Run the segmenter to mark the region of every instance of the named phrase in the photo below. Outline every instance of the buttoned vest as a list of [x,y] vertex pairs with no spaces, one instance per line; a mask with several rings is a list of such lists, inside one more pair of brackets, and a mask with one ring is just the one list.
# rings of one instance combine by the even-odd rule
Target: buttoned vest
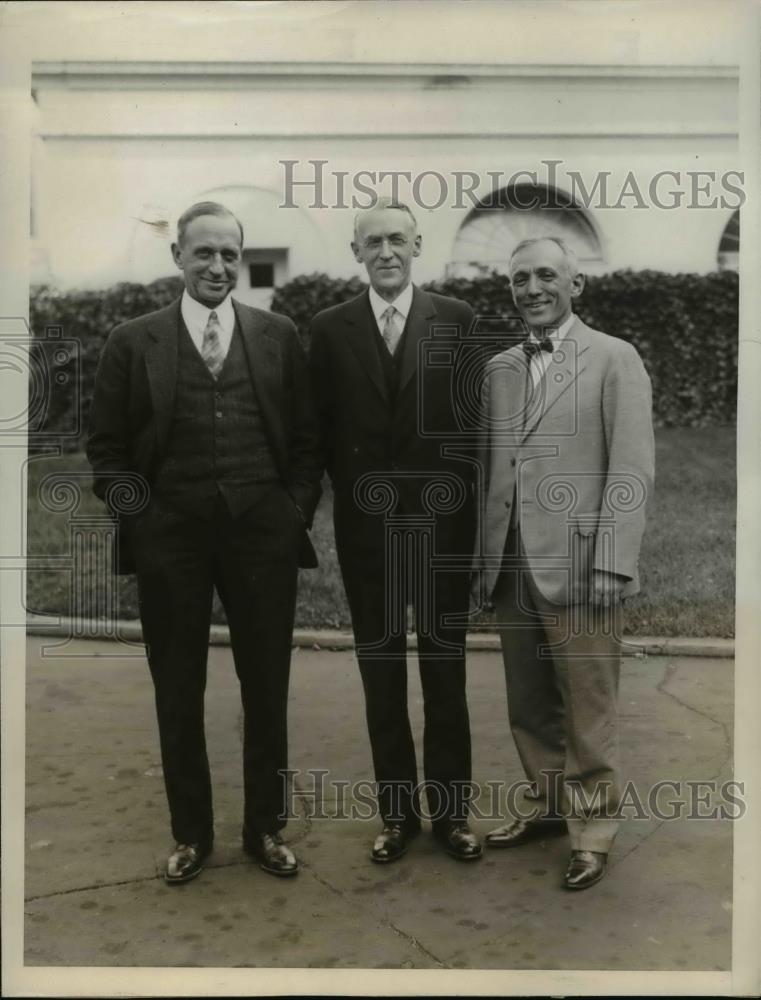
[[167,442],[154,485],[154,492],[163,502],[200,518],[210,518],[220,493],[234,518],[248,510],[279,477],[267,436],[255,390],[250,375],[240,330],[236,324],[227,356],[217,381],[212,377],[182,321],[179,332],[177,381],[174,411]]

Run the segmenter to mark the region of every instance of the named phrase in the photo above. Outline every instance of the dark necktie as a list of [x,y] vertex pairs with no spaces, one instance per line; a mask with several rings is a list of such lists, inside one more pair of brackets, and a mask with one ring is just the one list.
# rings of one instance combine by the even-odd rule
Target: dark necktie
[[552,353],[554,349],[551,339],[548,336],[539,341],[531,340],[524,341],[521,345],[526,357],[530,359],[541,351]]

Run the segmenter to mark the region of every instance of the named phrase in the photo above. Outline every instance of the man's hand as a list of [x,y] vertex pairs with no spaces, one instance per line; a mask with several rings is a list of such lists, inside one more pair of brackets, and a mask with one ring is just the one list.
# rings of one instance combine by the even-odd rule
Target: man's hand
[[613,607],[620,601],[623,588],[627,581],[627,577],[600,570],[594,570],[589,599],[592,605],[603,607]]
[[484,600],[482,574],[476,571],[472,574],[470,588],[468,613],[471,618],[481,611],[490,609],[490,602]]

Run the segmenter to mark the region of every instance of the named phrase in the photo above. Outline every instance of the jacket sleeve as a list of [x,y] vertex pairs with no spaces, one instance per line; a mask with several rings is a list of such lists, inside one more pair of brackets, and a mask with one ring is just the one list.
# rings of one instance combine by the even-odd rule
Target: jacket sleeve
[[334,470],[334,414],[333,405],[334,395],[332,385],[333,381],[327,339],[327,330],[317,316],[312,322],[309,333],[309,375],[318,426],[319,444],[322,465],[332,478]]
[[602,412],[608,462],[595,548],[594,568],[618,574],[631,579],[636,576],[640,548],[645,526],[646,506],[652,494],[654,479],[654,438],[652,422],[652,400],[650,379],[636,350],[627,343],[620,341],[605,374],[603,385]]
[[93,489],[96,495],[113,509],[113,498],[120,493],[119,487],[134,488],[135,474],[132,470],[129,429],[129,408],[131,355],[128,331],[118,327],[108,338],[102,352],[95,378],[94,393],[89,414],[89,430],[86,453],[93,470]]
[[289,321],[289,336],[292,372],[292,382],[290,428],[290,438],[288,443],[290,478],[289,489],[303,516],[307,526],[311,526],[313,516],[321,495],[322,468],[320,458],[318,429],[305,353],[299,341],[295,328]]
[[491,435],[490,433],[491,417],[490,383],[491,367],[488,363],[480,368],[481,384],[479,393],[478,420],[475,454],[476,460],[475,491],[476,513],[476,525],[469,602],[469,612],[473,613],[488,608],[491,604],[487,590],[484,559],[486,552],[486,509],[489,487]]

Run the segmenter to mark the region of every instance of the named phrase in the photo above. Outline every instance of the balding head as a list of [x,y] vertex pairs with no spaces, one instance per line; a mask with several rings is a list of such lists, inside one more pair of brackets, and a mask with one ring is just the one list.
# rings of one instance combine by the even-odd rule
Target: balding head
[[514,250],[510,260],[510,276],[513,299],[526,324],[537,333],[557,329],[571,314],[573,300],[580,295],[584,285],[584,275],[579,272],[577,261],[560,238],[546,237],[522,241]]
[[521,251],[531,246],[545,242],[553,243],[559,248],[565,258],[569,273],[572,277],[579,273],[579,264],[577,255],[568,245],[563,238],[551,234],[550,236],[531,238],[520,241],[513,250],[509,262],[509,270],[512,271],[512,262],[514,257]]

